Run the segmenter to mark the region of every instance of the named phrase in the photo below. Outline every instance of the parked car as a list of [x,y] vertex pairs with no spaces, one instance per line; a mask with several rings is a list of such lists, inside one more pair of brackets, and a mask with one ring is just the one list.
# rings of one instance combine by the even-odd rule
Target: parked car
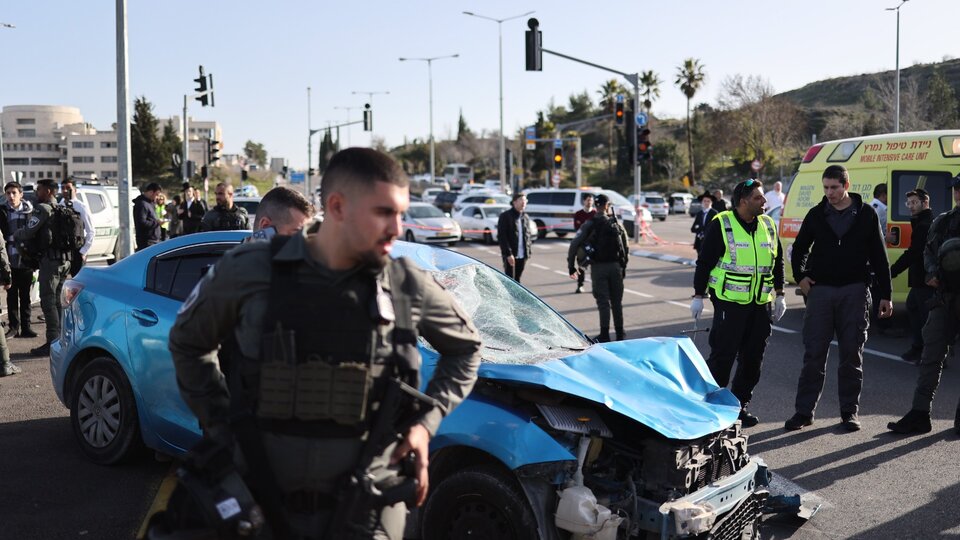
[[635,215],[635,208],[625,197],[611,190],[605,190],[594,188],[573,189],[569,188],[549,188],[545,189],[533,189],[525,192],[528,201],[526,211],[530,217],[537,225],[539,238],[544,238],[549,232],[553,232],[561,238],[574,231],[573,224],[573,215],[582,208],[583,194],[591,194],[595,196],[602,193],[609,197],[621,222],[628,231],[632,231],[634,227]]
[[702,206],[701,199],[697,198],[692,200],[688,208],[688,216],[694,217],[702,210]]
[[446,191],[446,189],[439,187],[432,187],[424,190],[421,194],[420,198],[422,202],[432,203],[439,193]]
[[455,191],[443,191],[445,192],[438,193],[432,202],[434,206],[438,208],[443,212],[450,215],[454,209],[454,204],[459,196],[459,192]]
[[[763,461],[749,456],[738,418],[740,404],[729,390],[717,386],[696,346],[687,338],[653,338],[596,344],[540,299],[501,272],[462,254],[434,247],[397,242],[391,255],[408,257],[446,287],[477,326],[484,344],[478,382],[469,397],[443,421],[430,444],[431,489],[426,503],[409,522],[416,538],[470,537],[525,540],[568,538],[568,531],[606,531],[602,538],[670,537],[756,538],[768,474]],[[111,465],[142,444],[167,454],[181,455],[200,438],[198,421],[181,399],[166,342],[178,308],[206,270],[248,235],[240,230],[183,236],[152,246],[108,267],[86,267],[64,286],[62,333],[51,346],[50,373],[58,397],[71,411],[70,423],[85,456],[98,463]],[[438,353],[421,340],[423,389],[436,369]]]
[[670,213],[675,214],[686,214],[690,205],[694,198],[692,194],[688,193],[678,192],[670,195]]
[[513,198],[500,192],[496,192],[485,189],[483,190],[473,190],[465,192],[462,191],[460,195],[454,203],[453,210],[457,211],[469,204],[511,204]]
[[[453,217],[459,224],[462,231],[463,239],[479,239],[490,245],[498,241],[498,221],[501,214],[512,207],[508,204],[471,204],[454,213]],[[531,238],[535,242],[537,238],[537,229],[533,221],[529,221]]]
[[409,242],[434,243],[445,243],[452,247],[461,237],[461,229],[457,222],[436,207],[428,203],[418,203],[412,203],[402,217],[403,227],[403,238]]
[[779,231],[782,212],[784,207],[782,205],[765,211],[765,214],[771,217],[776,225],[777,231]]
[[641,193],[640,198],[635,195],[631,195],[629,199],[635,206],[645,208],[649,210],[652,216],[662,221],[666,220],[670,210],[669,204],[661,194],[657,193]]
[[252,230],[258,208],[262,197],[257,196],[255,197],[234,197],[233,201],[235,205],[244,208],[247,212],[249,216],[249,229]]

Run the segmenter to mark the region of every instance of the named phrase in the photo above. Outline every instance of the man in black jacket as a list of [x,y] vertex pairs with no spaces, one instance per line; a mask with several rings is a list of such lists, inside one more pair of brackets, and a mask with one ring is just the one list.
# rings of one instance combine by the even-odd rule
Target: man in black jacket
[[821,202],[809,210],[803,221],[793,246],[791,261],[794,276],[807,300],[802,334],[805,350],[795,405],[795,415],[785,422],[785,430],[797,430],[813,424],[814,411],[823,389],[827,356],[831,342],[836,334],[839,349],[838,384],[842,425],[849,431],[859,430],[861,426],[858,416],[859,399],[863,381],[862,355],[869,325],[870,299],[868,284],[871,278],[870,269],[874,269],[879,294],[879,317],[886,318],[892,316],[891,287],[888,260],[877,214],[858,194],[849,192],[849,174],[843,166],[833,165],[825,169],[822,179],[825,196]]
[[712,208],[713,199],[709,194],[705,194],[700,197],[701,205],[701,209],[694,218],[690,233],[695,233],[694,248],[699,255],[704,236],[710,222],[718,213],[717,209]]
[[904,271],[908,271],[908,285],[910,289],[906,303],[912,331],[912,343],[910,349],[900,357],[913,364],[919,362],[923,348],[922,329],[929,312],[928,302],[937,290],[926,284],[923,254],[933,216],[929,206],[929,193],[919,188],[906,194],[906,204],[911,212],[911,233],[909,246],[891,267],[891,277],[895,278]]
[[512,208],[502,213],[498,220],[498,238],[504,265],[504,272],[519,283],[524,269],[525,263],[532,255],[532,243],[529,218],[525,212],[527,201],[525,194],[515,193],[512,200]]
[[208,209],[206,201],[202,199],[199,191],[195,189],[188,183],[184,183],[183,188],[183,199],[178,209],[178,215],[182,223],[182,234],[191,234],[199,231],[203,217]]
[[158,183],[152,182],[144,187],[141,194],[133,200],[133,218],[135,227],[136,245],[136,252],[160,242],[161,238],[161,223],[157,216],[155,202],[157,196],[162,190]]

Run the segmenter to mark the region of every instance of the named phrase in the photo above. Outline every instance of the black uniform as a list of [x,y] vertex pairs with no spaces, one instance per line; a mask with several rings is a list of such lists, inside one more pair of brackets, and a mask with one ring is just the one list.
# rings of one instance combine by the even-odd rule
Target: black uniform
[[908,285],[910,289],[906,303],[913,335],[911,346],[911,351],[918,356],[923,349],[922,329],[929,313],[928,303],[935,292],[934,288],[927,285],[925,275],[923,255],[928,236],[928,232],[933,218],[932,211],[928,208],[911,217],[911,230],[910,245],[891,266],[891,278],[895,278],[904,271],[908,271]]
[[7,292],[8,317],[11,335],[20,334],[24,336],[36,336],[31,328],[31,321],[32,313],[30,296],[33,283],[33,268],[28,267],[23,261],[14,244],[14,235],[16,231],[26,227],[29,218],[33,210],[33,206],[29,201],[23,200],[18,208],[11,208],[8,203],[0,206],[0,229],[4,238],[11,268],[11,287]]
[[600,331],[598,341],[609,342],[610,316],[612,310],[616,340],[625,340],[625,334],[622,303],[624,288],[624,276],[629,256],[626,232],[615,216],[604,216],[598,215],[582,225],[570,245],[567,258],[569,275],[574,275],[577,255],[581,247],[589,246],[592,289],[599,313]]
[[[518,212],[515,208],[511,208],[502,213],[498,219],[498,239],[504,266],[504,272],[519,283],[525,266],[525,262],[532,257],[532,240],[529,227],[530,223],[528,214]],[[508,264],[508,258],[511,254],[515,259],[515,264],[512,266]],[[519,219],[520,228],[516,227]]]
[[133,200],[134,209],[133,214],[133,218],[135,227],[136,245],[136,252],[144,249],[161,241],[161,222],[157,216],[155,203],[141,194]]
[[696,215],[690,230],[690,232],[695,234],[694,249],[699,253],[703,243],[703,238],[711,221],[719,212],[715,208],[711,208],[708,210],[700,210]]

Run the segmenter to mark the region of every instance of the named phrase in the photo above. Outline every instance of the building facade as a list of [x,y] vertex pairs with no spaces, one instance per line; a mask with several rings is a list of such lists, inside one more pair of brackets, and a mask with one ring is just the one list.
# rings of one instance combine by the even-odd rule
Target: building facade
[[21,182],[25,184],[35,184],[37,180],[47,178],[61,181],[66,172],[67,149],[65,143],[66,134],[92,129],[85,123],[78,108],[66,106],[32,105],[4,106],[0,115],[0,124],[2,131],[4,169],[8,176],[2,180],[4,184],[13,179],[12,173],[17,172],[22,173]]

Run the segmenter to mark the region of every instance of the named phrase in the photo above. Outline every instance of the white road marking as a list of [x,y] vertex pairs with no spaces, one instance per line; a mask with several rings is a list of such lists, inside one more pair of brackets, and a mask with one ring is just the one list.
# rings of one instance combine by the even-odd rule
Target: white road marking
[[654,296],[652,295],[640,292],[625,288],[624,292],[630,293],[636,295],[647,298],[654,298]]
[[543,270],[550,270],[550,268],[539,264],[533,263],[531,263],[530,266]]

